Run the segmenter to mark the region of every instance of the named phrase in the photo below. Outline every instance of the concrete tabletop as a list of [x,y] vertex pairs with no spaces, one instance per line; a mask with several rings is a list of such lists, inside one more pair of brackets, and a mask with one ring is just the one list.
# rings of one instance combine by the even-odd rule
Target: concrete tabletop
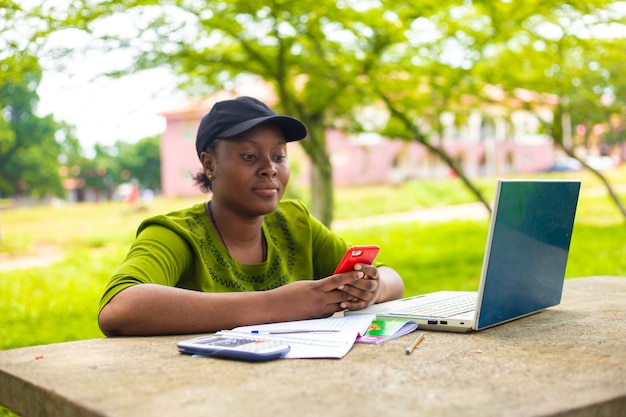
[[626,277],[589,277],[566,280],[562,304],[540,313],[476,333],[458,334],[425,331],[425,339],[410,356],[404,350],[414,335],[410,335],[378,345],[356,345],[343,359],[281,360],[258,364],[186,356],[178,353],[176,343],[182,336],[168,337],[96,339],[0,351],[0,403],[26,417],[31,416],[300,416],[481,416],[626,416]]

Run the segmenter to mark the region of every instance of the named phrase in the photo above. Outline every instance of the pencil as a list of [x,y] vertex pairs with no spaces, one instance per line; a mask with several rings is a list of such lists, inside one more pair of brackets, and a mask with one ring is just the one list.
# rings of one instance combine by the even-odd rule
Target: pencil
[[406,349],[406,353],[407,355],[412,353],[413,351],[423,339],[424,338],[424,334],[423,333],[419,333],[409,346]]

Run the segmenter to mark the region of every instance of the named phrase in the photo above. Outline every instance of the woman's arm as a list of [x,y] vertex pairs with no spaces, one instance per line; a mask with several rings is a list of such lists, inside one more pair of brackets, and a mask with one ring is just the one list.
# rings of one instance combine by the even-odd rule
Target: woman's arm
[[341,303],[353,297],[343,290],[348,284],[362,279],[364,272],[354,271],[349,273],[335,275],[318,281],[298,281],[269,291],[230,293],[208,293],[155,284],[139,284],[126,288],[113,297],[102,309],[98,319],[99,325],[104,334],[108,336],[151,335],[205,333],[247,325],[325,317],[342,310]]
[[386,266],[377,267],[380,277],[380,285],[381,289],[378,294],[377,299],[373,302],[378,303],[388,301],[400,298],[403,296],[405,287],[402,279],[398,273],[392,268]]

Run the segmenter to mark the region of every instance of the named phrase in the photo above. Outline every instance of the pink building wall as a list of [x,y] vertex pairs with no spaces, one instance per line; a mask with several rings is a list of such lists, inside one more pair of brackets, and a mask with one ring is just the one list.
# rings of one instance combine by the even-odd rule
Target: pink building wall
[[[381,184],[417,178],[443,178],[451,175],[450,169],[436,157],[430,154],[422,144],[373,137],[367,138],[350,136],[336,130],[327,130],[327,147],[333,167],[333,182],[336,186]],[[554,162],[553,147],[549,141],[530,143],[489,139],[482,141],[445,140],[442,145],[447,153],[455,158],[469,177],[506,175],[514,172],[523,174],[540,171],[549,167]],[[192,178],[201,168],[195,149],[195,137],[201,117],[209,111],[214,102],[225,97],[217,97],[213,100],[200,102],[190,110],[164,113],[168,123],[161,139],[161,173],[163,195],[167,197],[185,197],[202,195],[199,187],[194,184]],[[299,144],[290,144],[289,155],[300,166],[299,177],[291,180],[303,184],[309,184],[310,165],[302,149],[295,149]]]
[[202,114],[179,114],[167,114],[167,127],[161,138],[161,177],[162,191],[165,197],[200,195],[200,189],[194,185],[192,178],[202,168],[197,156],[195,146],[195,138],[200,119]]
[[[328,130],[327,135],[327,146],[333,168],[333,182],[336,186],[381,184],[419,178],[442,178],[451,175],[450,169],[438,157],[431,155],[425,147],[418,143],[384,139],[367,144],[354,143],[348,135],[336,130]],[[448,140],[443,142],[443,149],[460,163],[465,173],[471,177],[503,175],[513,173],[530,173],[544,170],[551,166],[554,160],[552,143],[524,144],[503,141],[465,142]],[[310,177],[310,167],[308,163],[302,170],[300,181],[307,184]]]

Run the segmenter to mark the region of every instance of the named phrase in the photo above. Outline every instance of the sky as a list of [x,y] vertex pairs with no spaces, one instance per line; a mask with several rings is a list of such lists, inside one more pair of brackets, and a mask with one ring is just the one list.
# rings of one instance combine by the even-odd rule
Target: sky
[[38,109],[38,115],[53,114],[56,120],[63,121],[75,126],[75,134],[88,154],[95,144],[111,145],[119,140],[132,143],[149,136],[162,133],[165,128],[165,118],[159,113],[180,107],[185,102],[181,92],[176,92],[176,80],[165,70],[152,70],[118,79],[114,79],[98,76],[98,65],[92,62],[74,59],[65,73],[52,70],[45,71],[38,92],[40,98]]

